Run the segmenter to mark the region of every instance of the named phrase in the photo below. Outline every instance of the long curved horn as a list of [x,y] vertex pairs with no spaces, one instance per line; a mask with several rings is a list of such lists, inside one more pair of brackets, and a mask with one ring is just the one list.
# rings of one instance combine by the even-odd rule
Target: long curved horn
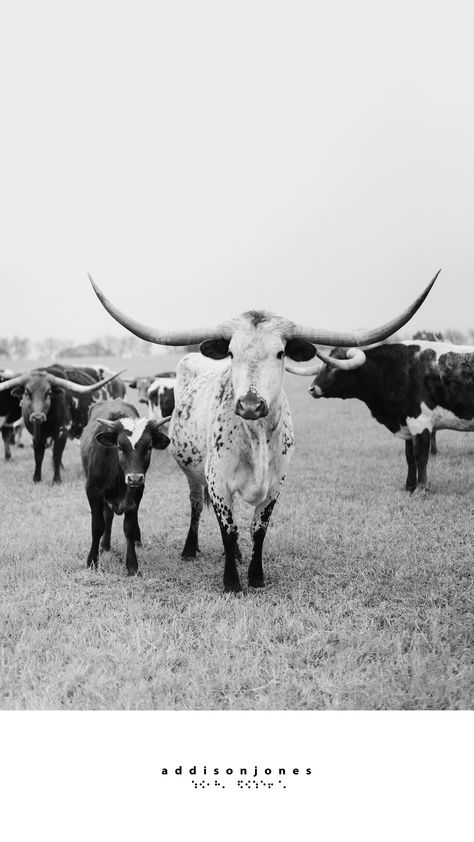
[[317,357],[331,368],[335,368],[343,370],[350,370],[355,369],[363,365],[366,361],[366,356],[363,350],[359,348],[349,348],[346,353],[346,359],[339,359],[327,356],[317,351],[316,352]]
[[394,333],[406,324],[421,306],[428,295],[439,274],[440,269],[421,295],[401,314],[396,318],[372,330],[361,330],[351,333],[337,333],[299,325],[295,325],[291,334],[292,338],[299,338],[317,344],[332,346],[353,347],[359,347],[382,341]]
[[221,338],[231,338],[232,332],[229,323],[223,323],[214,327],[200,328],[192,330],[167,330],[150,327],[132,319],[110,302],[95,283],[89,273],[90,282],[97,296],[104,307],[114,319],[131,332],[140,338],[156,344],[180,346],[198,344],[208,339]]
[[73,392],[81,394],[88,394],[101,389],[102,388],[125,371],[126,370],[116,373],[93,384],[89,385],[82,385],[66,379],[61,378],[51,374],[47,373],[47,375],[55,385],[62,386]]
[[0,382],[0,392],[14,387],[21,384],[25,383],[29,377],[29,373],[26,373]]
[[[363,350],[356,348],[349,348],[346,353],[346,359],[340,359],[324,355],[320,352],[316,351],[316,356],[324,363],[330,367],[345,370],[350,370],[355,369],[363,365],[366,361],[366,356]],[[285,370],[293,374],[304,376],[314,376],[320,372],[322,365],[314,365],[311,367],[304,367],[285,365]]]

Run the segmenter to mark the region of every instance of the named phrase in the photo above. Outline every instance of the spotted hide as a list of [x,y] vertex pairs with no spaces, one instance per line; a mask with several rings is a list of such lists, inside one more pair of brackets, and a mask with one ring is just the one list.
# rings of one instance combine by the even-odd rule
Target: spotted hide
[[[380,345],[365,351],[367,363],[351,372],[322,366],[309,391],[316,398],[326,397],[356,398],[364,402],[378,422],[384,425],[395,435],[405,440],[405,448],[408,470],[406,489],[411,492],[426,485],[430,445],[436,447],[434,435],[437,430],[447,429],[465,432],[474,431],[474,346],[454,346],[449,343],[410,340],[399,343]],[[345,349],[335,348],[329,356],[344,359],[346,354]]]
[[[282,388],[285,346],[283,338],[284,320],[261,312],[258,322],[255,315],[244,313],[240,332],[237,328],[230,343],[210,340],[212,344],[202,343],[203,354],[215,353],[217,359],[209,359],[197,353],[186,355],[178,365],[175,395],[176,406],[170,425],[171,451],[188,479],[191,504],[191,524],[182,554],[184,558],[194,557],[198,549],[198,529],[206,486],[220,527],[225,552],[224,591],[239,592],[241,588],[236,562],[241,556],[238,544],[238,532],[234,517],[234,499],[236,492],[255,509],[251,529],[253,548],[248,573],[249,585],[256,588],[264,587],[262,550],[267,528],[286,473],[293,446],[293,428],[287,400]],[[311,358],[315,352],[313,346],[301,340],[286,341],[286,352],[301,360]]]

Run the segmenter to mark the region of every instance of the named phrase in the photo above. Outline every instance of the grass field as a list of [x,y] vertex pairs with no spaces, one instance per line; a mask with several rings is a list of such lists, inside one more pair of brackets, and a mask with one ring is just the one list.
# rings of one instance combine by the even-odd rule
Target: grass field
[[[123,561],[124,543],[121,518],[115,520],[111,552],[102,556],[102,572],[91,575],[85,567],[90,535],[90,520],[77,444],[69,442],[64,455],[63,486],[53,488],[50,453],[46,454],[42,485],[33,485],[33,453],[26,435],[24,450],[14,449],[11,463],[0,463],[1,557],[0,622],[1,669],[0,700],[1,708],[68,709],[472,709],[474,682],[474,595],[472,549],[474,482],[474,437],[450,432],[438,435],[440,454],[429,466],[430,492],[410,497],[403,490],[406,475],[403,444],[375,422],[360,402],[313,401],[306,392],[307,382],[287,375],[286,388],[292,409],[296,436],[295,455],[263,549],[267,588],[238,598],[223,596],[221,544],[213,511],[203,512],[200,558],[184,562],[179,557],[188,527],[189,507],[186,480],[168,452],[154,454],[140,513],[144,547],[138,552],[142,578],[127,579]],[[128,366],[132,370],[165,370],[174,359],[155,356]],[[239,506],[243,552],[248,564],[250,508]]]

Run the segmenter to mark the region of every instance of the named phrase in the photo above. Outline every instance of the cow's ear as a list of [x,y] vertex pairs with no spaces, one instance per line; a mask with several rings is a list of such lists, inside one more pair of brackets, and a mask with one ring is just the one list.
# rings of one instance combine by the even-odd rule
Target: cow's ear
[[168,436],[161,432],[160,425],[157,421],[152,421],[148,424],[148,428],[151,435],[153,447],[156,449],[163,450],[167,448],[170,443]]
[[15,387],[11,390],[11,394],[16,397],[19,398],[23,397],[24,391],[24,386],[20,385]]
[[285,354],[295,361],[300,362],[308,361],[314,357],[316,353],[316,349],[309,341],[298,339],[291,339],[287,341],[285,349]]
[[225,359],[229,354],[229,339],[220,338],[218,339],[212,339],[202,342],[199,347],[199,351],[205,356],[217,360]]
[[109,448],[115,447],[117,444],[117,431],[111,430],[106,430],[100,432],[95,435],[95,439],[103,446]]
[[127,383],[127,384],[130,388],[135,389],[137,388],[137,380],[133,380],[133,381]]
[[53,394],[64,394],[65,390],[64,387],[62,387],[56,384],[53,384],[51,388]]

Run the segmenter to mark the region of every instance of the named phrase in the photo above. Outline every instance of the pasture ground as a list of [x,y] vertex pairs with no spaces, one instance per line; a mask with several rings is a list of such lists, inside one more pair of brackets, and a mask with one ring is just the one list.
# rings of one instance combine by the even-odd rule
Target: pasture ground
[[[14,449],[11,463],[0,463],[1,558],[0,619],[0,707],[10,709],[472,709],[474,680],[473,559],[474,437],[444,432],[438,436],[440,455],[429,466],[430,492],[409,497],[403,489],[406,474],[403,445],[370,417],[368,410],[359,402],[313,401],[306,392],[308,381],[286,375],[286,389],[293,412],[296,440],[294,458],[263,549],[267,588],[238,598],[223,595],[221,543],[213,511],[203,512],[200,557],[195,561],[181,561],[180,554],[188,526],[189,505],[186,479],[168,453],[154,453],[140,512],[144,546],[139,552],[140,578],[126,578],[122,518],[115,518],[111,552],[102,556],[102,572],[93,575],[84,568],[90,540],[90,519],[77,443],[69,442],[64,453],[63,486],[52,486],[51,454],[46,452],[43,483],[33,485],[33,453],[26,435],[24,450]],[[164,370],[174,365],[176,358],[154,357],[122,364],[134,372]],[[250,508],[239,505],[242,547],[248,565]],[[246,582],[246,564],[240,574]]]

